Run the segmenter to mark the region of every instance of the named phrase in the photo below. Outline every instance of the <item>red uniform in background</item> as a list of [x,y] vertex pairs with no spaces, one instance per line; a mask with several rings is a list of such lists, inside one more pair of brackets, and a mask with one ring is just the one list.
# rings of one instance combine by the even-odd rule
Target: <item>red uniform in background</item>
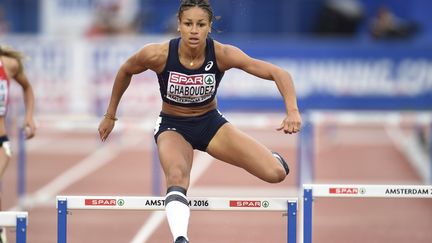
[[9,90],[10,82],[8,78],[2,62],[0,59],[0,116],[5,116],[5,115],[7,111],[8,100],[9,94]]

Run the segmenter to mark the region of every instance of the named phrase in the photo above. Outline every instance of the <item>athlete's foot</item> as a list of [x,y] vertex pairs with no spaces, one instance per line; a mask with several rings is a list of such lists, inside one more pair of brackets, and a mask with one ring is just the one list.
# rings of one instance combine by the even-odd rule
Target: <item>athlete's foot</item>
[[181,236],[177,237],[177,238],[174,243],[189,243],[189,242],[185,237]]

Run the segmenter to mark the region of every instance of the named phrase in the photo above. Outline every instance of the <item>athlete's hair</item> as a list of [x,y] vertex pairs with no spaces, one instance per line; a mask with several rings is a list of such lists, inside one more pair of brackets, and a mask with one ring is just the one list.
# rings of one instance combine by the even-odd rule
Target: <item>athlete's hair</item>
[[193,7],[198,7],[204,10],[208,13],[210,23],[213,19],[213,11],[210,4],[209,0],[181,0],[181,3],[178,12],[177,16],[179,20],[181,20],[183,12]]
[[18,51],[13,49],[10,47],[2,45],[0,45],[0,56],[5,56],[10,57],[16,59],[19,65],[19,71],[21,72],[23,69],[23,65],[22,61],[24,57],[22,53]]

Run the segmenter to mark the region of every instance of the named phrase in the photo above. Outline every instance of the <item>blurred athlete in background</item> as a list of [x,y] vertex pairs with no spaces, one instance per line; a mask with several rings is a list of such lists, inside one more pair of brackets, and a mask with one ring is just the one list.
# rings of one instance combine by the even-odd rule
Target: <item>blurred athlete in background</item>
[[149,70],[154,71],[158,77],[162,101],[162,109],[155,128],[154,137],[157,144],[160,162],[165,174],[167,189],[165,204],[168,222],[175,242],[189,242],[187,234],[190,211],[186,194],[190,180],[194,149],[204,151],[219,160],[244,169],[253,175],[269,183],[277,183],[284,180],[289,171],[287,164],[279,154],[271,151],[261,144],[229,123],[217,109],[216,91],[226,70],[236,67],[260,78],[274,81],[284,100],[286,111],[286,116],[277,129],[289,134],[298,132],[301,127],[301,118],[298,108],[294,86],[290,74],[281,68],[267,62],[252,58],[236,47],[218,42],[208,37],[212,29],[213,12],[208,0],[182,0],[178,13],[178,29],[180,37],[161,43],[148,44],[128,59],[120,68],[115,79],[110,101],[104,118],[98,128],[101,140],[105,141],[114,128],[117,109],[121,98],[128,87],[133,75]]
[[[22,87],[23,91],[25,109],[24,128],[26,138],[29,139],[35,135],[36,128],[33,116],[34,106],[34,95],[32,87],[27,78],[24,72],[21,53],[8,47],[0,46],[0,148],[0,180],[2,178],[12,155],[11,145],[10,144],[6,129],[6,121],[5,117],[7,112],[9,97],[10,80],[14,80]],[[6,228],[0,228],[0,243],[6,243]],[[1,203],[2,196],[0,194],[0,210],[2,210]]]

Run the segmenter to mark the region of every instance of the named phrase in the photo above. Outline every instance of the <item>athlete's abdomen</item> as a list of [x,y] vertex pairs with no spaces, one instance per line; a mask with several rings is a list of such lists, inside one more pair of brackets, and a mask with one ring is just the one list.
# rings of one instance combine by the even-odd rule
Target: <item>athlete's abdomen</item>
[[217,108],[217,103],[216,98],[209,103],[204,105],[191,107],[185,107],[172,104],[169,104],[165,102],[162,103],[162,112],[170,115],[181,116],[198,116],[206,113],[211,110],[213,110]]

